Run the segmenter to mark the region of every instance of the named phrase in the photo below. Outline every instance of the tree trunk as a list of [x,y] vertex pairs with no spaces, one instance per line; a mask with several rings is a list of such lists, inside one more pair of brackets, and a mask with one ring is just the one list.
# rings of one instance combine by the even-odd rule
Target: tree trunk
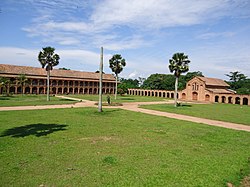
[[115,101],[117,98],[117,87],[118,77],[118,73],[116,76],[116,82],[115,95]]
[[47,101],[50,101],[50,96],[49,98],[50,90],[50,83],[49,85],[50,79],[50,70],[48,70],[47,73]]
[[175,107],[177,107],[177,99],[178,85],[178,77],[176,77],[175,86],[174,101],[175,99]]
[[101,57],[100,61],[99,74],[99,99],[98,108],[98,112],[102,112],[102,87],[103,71],[103,47],[101,47]]

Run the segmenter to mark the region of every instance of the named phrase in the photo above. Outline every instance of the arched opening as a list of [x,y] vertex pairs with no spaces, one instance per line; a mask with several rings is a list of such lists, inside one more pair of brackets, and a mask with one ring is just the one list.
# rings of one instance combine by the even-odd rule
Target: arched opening
[[155,97],[158,97],[158,92],[155,92]]
[[168,92],[167,94],[167,98],[170,98],[170,94]]
[[219,102],[219,96],[215,96],[215,102]]
[[162,97],[162,93],[160,91],[159,93],[159,97]]
[[64,86],[68,86],[68,81],[64,81]]
[[29,94],[30,92],[30,87],[25,87],[25,94]]
[[148,96],[151,96],[150,91],[148,91]]
[[73,88],[69,88],[69,94],[73,94]]
[[75,86],[78,86],[78,81],[75,81]]
[[39,80],[39,84],[40,86],[44,86],[44,80],[40,79],[42,80]]
[[229,98],[228,96],[228,103],[232,104],[233,103],[231,95]]
[[62,88],[60,88],[62,87],[58,88],[58,94],[62,94]]
[[80,88],[79,91],[80,94],[83,94],[83,88]]
[[94,88],[93,94],[97,94],[97,88]]
[[205,96],[205,101],[210,101],[210,96],[211,95],[207,94]]
[[[83,81],[81,81],[80,84],[80,86],[83,86]],[[103,86],[104,86],[104,85],[103,84]]]
[[88,94],[88,89],[86,87],[84,90],[84,94]]
[[222,96],[222,103],[225,103],[226,99],[226,97],[224,96]]
[[144,96],[144,91],[141,91],[141,96]]
[[186,98],[186,94],[184,93],[182,93],[182,99],[185,100]]
[[192,95],[192,100],[193,100],[197,101],[198,99],[198,93],[197,92],[193,92]]
[[106,94],[109,94],[110,93],[108,88],[107,90],[106,88]]
[[145,91],[145,96],[147,96],[147,91]]
[[62,86],[62,80],[59,80],[58,83],[59,86]]
[[243,98],[243,105],[248,105],[248,99],[247,98]]
[[110,89],[110,94],[113,94],[114,90],[112,89]]
[[11,86],[13,87],[10,87],[9,92],[12,94],[16,93],[15,92],[15,87]]
[[33,87],[34,85],[38,85],[38,80],[37,79],[33,79],[32,82]]
[[89,94],[92,94],[93,92],[92,88],[89,89]]
[[56,87],[53,87],[52,90],[52,94],[56,94]]
[[171,93],[171,98],[174,98],[174,93]]
[[64,94],[68,94],[68,89],[66,88],[64,88],[63,91]]
[[75,88],[74,90],[74,94],[78,94],[78,88]]
[[73,81],[69,81],[69,86],[73,86]]
[[57,81],[55,80],[52,81],[52,86],[57,86]]
[[39,94],[44,94],[44,89],[45,88],[41,87],[39,89]]
[[152,91],[151,96],[154,96],[154,92],[153,93]]
[[179,94],[177,92],[177,98],[179,98]]
[[137,89],[135,92],[135,95],[137,95]]
[[241,98],[237,97],[235,99],[235,104],[240,104],[240,99]]
[[37,87],[33,87],[32,90],[32,94],[37,94]]
[[103,88],[102,91],[103,94],[107,94],[105,92],[105,88]]
[[17,94],[21,94],[22,93],[22,89],[23,88],[19,87],[17,89]]

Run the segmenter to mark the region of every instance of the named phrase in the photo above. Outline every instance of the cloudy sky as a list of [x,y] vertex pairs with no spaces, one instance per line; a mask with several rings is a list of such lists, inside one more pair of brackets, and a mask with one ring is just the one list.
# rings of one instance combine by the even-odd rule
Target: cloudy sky
[[188,55],[190,60],[190,71],[201,71],[206,76],[227,79],[225,75],[231,71],[239,71],[250,77],[250,0],[244,0],[20,0],[0,0],[0,63],[40,67],[37,56],[42,47],[51,46],[56,48],[56,52],[61,56],[59,67],[65,67],[73,70],[92,71],[97,71],[100,59],[100,47],[104,46],[104,69],[105,73],[112,73],[108,67],[108,61],[113,54],[120,54],[126,59],[127,65],[120,76],[128,78],[146,77],[153,73],[169,73],[168,66],[169,60],[175,52],[183,52]]

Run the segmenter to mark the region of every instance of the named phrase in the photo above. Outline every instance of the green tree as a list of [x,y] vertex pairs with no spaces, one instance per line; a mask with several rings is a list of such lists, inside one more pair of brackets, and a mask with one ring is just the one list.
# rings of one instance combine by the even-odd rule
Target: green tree
[[25,89],[23,89],[26,84],[30,82],[29,81],[25,74],[22,74],[18,75],[18,76],[16,80],[16,83],[21,86],[21,92],[23,96],[23,90]]
[[234,71],[236,72],[231,72],[228,74],[225,75],[229,77],[231,82],[237,82],[243,80],[244,80],[248,77],[238,71]]
[[58,54],[54,54],[55,49],[51,47],[46,47],[41,51],[40,51],[38,56],[38,60],[42,66],[43,69],[44,67],[47,72],[47,101],[51,100],[50,99],[49,96],[50,88],[49,84],[50,80],[50,72],[53,68],[55,66],[59,64],[59,60],[60,58]]
[[175,84],[175,92],[174,96],[175,100],[175,107],[177,107],[177,94],[178,84],[178,80],[182,72],[183,73],[188,72],[189,68],[188,64],[190,63],[190,59],[189,61],[188,56],[183,53],[175,53],[172,57],[172,59],[169,59],[169,69],[172,74],[173,72],[176,79]]
[[111,69],[113,73],[114,71],[116,78],[116,84],[115,97],[115,101],[117,97],[117,90],[118,74],[120,74],[122,72],[123,68],[124,67],[126,66],[126,62],[124,58],[121,58],[123,57],[119,54],[115,54],[109,61],[109,66]]
[[173,75],[167,74],[152,74],[143,82],[143,86],[142,84],[141,88],[146,89],[163,90],[174,90],[174,85],[175,77]]
[[9,95],[9,89],[11,82],[12,81],[8,78],[4,77],[0,77],[0,87],[4,88],[3,89],[3,95],[5,92],[8,97]]

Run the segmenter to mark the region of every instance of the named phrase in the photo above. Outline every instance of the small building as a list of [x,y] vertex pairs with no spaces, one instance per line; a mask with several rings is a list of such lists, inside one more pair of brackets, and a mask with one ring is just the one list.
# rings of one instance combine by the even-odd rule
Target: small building
[[[22,90],[25,94],[46,94],[47,88],[47,74],[45,69],[41,68],[26,66],[8,65],[4,64],[0,64],[0,77],[6,77],[11,79],[11,83],[8,87],[8,92],[15,94],[21,94]],[[53,69],[50,74],[50,92],[53,94],[98,94],[99,88],[99,73],[68,70]],[[103,90],[102,90],[104,94],[111,94],[115,93],[115,77],[111,74],[103,74]],[[29,81],[23,88],[15,81],[20,74],[25,74]],[[0,94],[4,93],[3,92],[3,88],[0,87]]]

